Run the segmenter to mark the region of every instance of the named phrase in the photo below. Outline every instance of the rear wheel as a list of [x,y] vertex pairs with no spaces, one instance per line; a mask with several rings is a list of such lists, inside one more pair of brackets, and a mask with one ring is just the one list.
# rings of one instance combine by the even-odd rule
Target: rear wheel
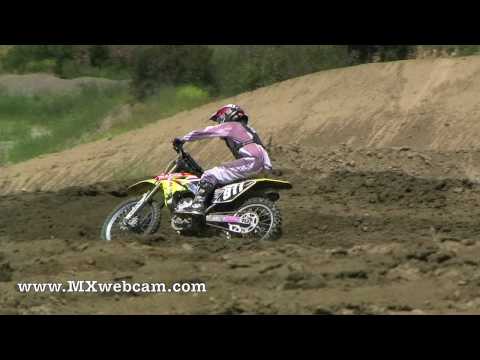
[[281,235],[282,220],[280,211],[273,201],[263,198],[251,198],[246,201],[240,206],[235,215],[235,216],[248,218],[252,224],[252,228],[248,233],[240,236],[246,239],[250,239],[255,241],[272,240],[277,240]]
[[131,219],[129,224],[124,224],[124,219],[128,214],[143,197],[138,197],[127,200],[121,204],[109,215],[102,228],[101,238],[106,241],[125,239],[129,238],[132,234],[139,235],[150,235],[156,233],[160,225],[161,217],[161,209],[158,202],[152,201],[144,205],[144,207],[137,213],[135,217]]

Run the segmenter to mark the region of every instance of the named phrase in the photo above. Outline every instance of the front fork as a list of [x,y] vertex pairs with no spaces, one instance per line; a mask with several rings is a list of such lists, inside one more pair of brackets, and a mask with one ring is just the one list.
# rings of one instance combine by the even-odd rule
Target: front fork
[[124,224],[128,226],[133,217],[145,206],[157,192],[160,188],[162,184],[158,184],[149,192],[144,194],[142,198],[135,206],[127,215],[124,219]]
[[[124,223],[127,227],[128,226],[133,217],[145,206],[157,192],[160,188],[162,186],[161,183],[159,183],[149,192],[143,195],[142,199],[140,200],[124,219]],[[176,163],[172,162],[167,166],[166,173],[171,174],[175,171],[176,171],[177,167]]]

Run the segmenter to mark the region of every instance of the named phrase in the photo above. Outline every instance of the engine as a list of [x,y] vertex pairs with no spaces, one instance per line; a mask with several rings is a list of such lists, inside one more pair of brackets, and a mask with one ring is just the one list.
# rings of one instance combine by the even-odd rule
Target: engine
[[[189,217],[183,217],[175,214],[172,216],[171,227],[176,231],[186,231],[192,229],[192,219]],[[190,197],[181,198],[177,203],[175,207],[175,213],[184,209],[192,205],[194,199]]]

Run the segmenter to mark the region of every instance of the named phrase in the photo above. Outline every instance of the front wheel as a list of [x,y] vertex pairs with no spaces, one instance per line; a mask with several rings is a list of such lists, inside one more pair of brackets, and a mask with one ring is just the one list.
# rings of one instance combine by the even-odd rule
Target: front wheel
[[127,200],[121,204],[109,215],[102,228],[101,235],[102,240],[108,241],[124,239],[131,237],[132,234],[141,235],[150,235],[156,233],[160,225],[161,217],[161,208],[158,202],[152,201],[144,205],[144,206],[127,225],[124,220],[128,214],[142,199],[142,197],[138,197]]
[[276,240],[281,236],[282,230],[282,219],[280,211],[274,202],[264,198],[251,198],[244,202],[236,212],[235,216],[240,217],[247,217],[250,221],[252,227],[247,234],[240,235],[246,239],[250,239],[255,241],[272,240]]

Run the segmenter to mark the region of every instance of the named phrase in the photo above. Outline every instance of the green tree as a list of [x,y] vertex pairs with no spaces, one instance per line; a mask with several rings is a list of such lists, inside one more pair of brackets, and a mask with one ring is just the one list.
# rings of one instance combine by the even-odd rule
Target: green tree
[[211,76],[210,61],[212,54],[212,50],[206,46],[200,45],[157,45],[139,49],[133,71],[132,88],[136,97],[142,99],[155,93],[161,86],[168,85],[191,84],[205,86],[211,83]]
[[89,53],[89,57],[90,65],[96,67],[100,67],[105,65],[109,62],[111,58],[110,51],[108,45],[90,45],[88,53]]
[[378,58],[379,61],[386,61],[405,60],[415,52],[415,46],[409,45],[348,45],[348,51],[352,64],[359,64],[371,62]]
[[73,58],[73,45],[15,45],[6,55],[3,62],[5,69],[12,71],[23,72],[33,65],[30,65],[35,62],[41,62],[47,60],[52,60],[55,64],[54,68],[56,73],[61,73],[62,66],[64,62]]

